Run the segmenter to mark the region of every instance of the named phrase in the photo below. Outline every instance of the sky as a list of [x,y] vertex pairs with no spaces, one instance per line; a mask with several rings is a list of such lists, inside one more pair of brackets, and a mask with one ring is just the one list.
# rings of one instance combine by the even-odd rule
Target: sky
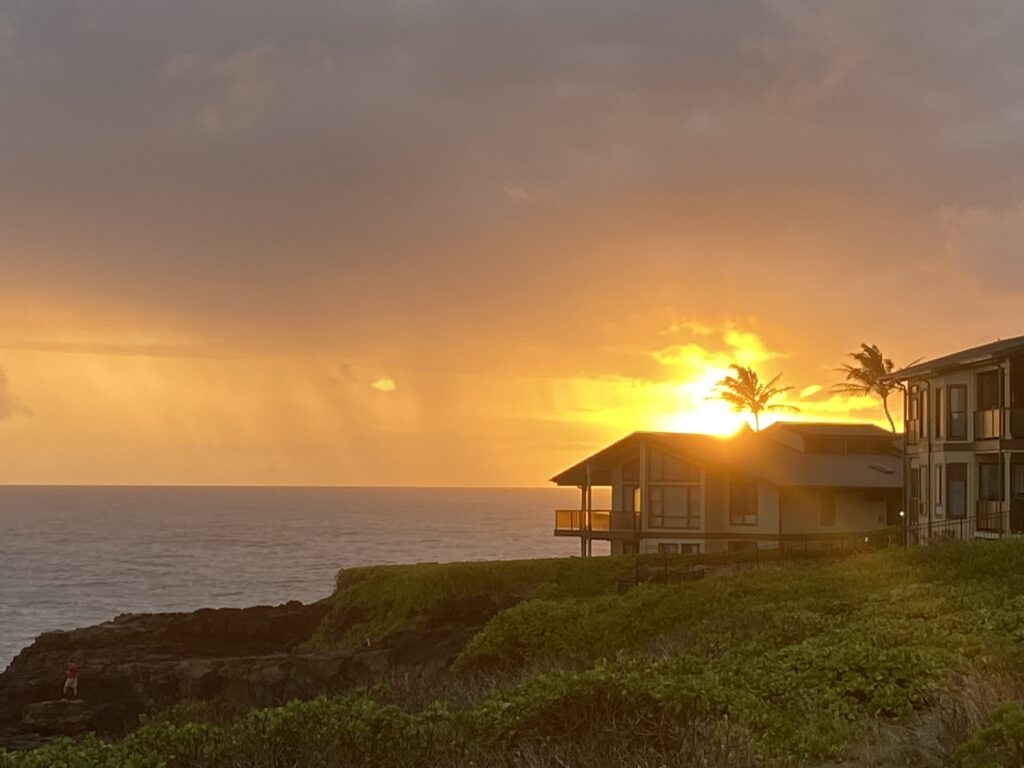
[[754,366],[765,378],[781,373],[801,419],[885,421],[876,401],[831,395],[844,356],[866,340],[900,363],[1024,333],[1024,58],[1024,6],[1014,0],[953,1],[647,0],[438,0],[306,1],[0,0],[0,483],[538,485],[573,461],[636,428],[729,432],[741,421],[708,395],[731,361]]

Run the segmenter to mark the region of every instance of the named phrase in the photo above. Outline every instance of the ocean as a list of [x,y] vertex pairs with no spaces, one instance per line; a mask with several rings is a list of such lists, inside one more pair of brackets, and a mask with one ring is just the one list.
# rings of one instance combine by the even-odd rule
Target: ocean
[[145,487],[0,487],[0,669],[44,630],[77,628],[109,620],[120,613],[193,610],[202,607],[232,607],[319,599],[330,594],[338,569],[373,564],[572,556],[578,553],[578,540],[553,537],[553,509],[574,507],[580,498],[576,489]]

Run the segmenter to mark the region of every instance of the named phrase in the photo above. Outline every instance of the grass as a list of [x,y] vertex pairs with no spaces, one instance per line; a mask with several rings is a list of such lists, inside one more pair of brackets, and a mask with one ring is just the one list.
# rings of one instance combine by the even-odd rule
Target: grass
[[338,650],[352,650],[381,641],[398,632],[408,632],[440,624],[482,624],[491,616],[524,600],[594,595],[613,591],[618,577],[629,570],[632,560],[620,558],[560,559],[437,564],[433,563],[347,569],[339,573],[330,608],[311,642],[315,647]]
[[501,766],[615,765],[792,766],[814,765],[1024,766],[1024,683],[1018,671],[1024,658],[1024,542],[1000,541],[885,550],[833,563],[780,564],[733,576],[667,586],[644,585],[619,596],[615,582],[632,563],[608,558],[355,569],[341,573],[331,610],[316,635],[317,645],[342,649],[440,623],[482,621],[477,609],[494,616],[469,640],[441,689],[418,688],[414,678],[355,693],[209,722],[196,710],[197,723],[181,717],[149,722],[121,743],[62,744],[22,755],[0,755],[0,768],[40,768],[44,766],[254,766]]

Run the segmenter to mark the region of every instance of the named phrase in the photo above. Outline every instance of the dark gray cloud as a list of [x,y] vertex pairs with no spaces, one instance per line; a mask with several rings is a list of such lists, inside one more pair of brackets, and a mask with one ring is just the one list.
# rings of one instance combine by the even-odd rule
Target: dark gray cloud
[[10,390],[8,378],[4,371],[0,369],[0,420],[9,419],[17,413],[23,413],[27,412],[27,408],[16,398]]
[[825,297],[841,283],[888,291],[924,308],[953,291],[984,239],[986,270],[1018,263],[1011,243],[1023,233],[1019,208],[1024,197],[1023,6],[1013,0],[884,2],[595,0],[496,2],[441,0],[270,3],[0,0],[0,258],[7,288],[146,308],[224,336],[316,332],[325,343],[426,333],[479,322],[517,339],[556,333],[574,339],[595,321],[591,312],[566,313],[566,305],[678,305],[686,311],[791,318],[792,302],[773,298],[793,285]]

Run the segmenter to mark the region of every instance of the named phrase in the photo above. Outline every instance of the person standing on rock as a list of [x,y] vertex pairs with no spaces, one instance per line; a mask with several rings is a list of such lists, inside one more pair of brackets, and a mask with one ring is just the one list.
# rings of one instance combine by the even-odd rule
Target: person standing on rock
[[77,664],[72,660],[69,659],[66,672],[66,680],[64,685],[63,694],[66,697],[70,691],[73,698],[77,698],[78,692],[78,678],[79,672]]

